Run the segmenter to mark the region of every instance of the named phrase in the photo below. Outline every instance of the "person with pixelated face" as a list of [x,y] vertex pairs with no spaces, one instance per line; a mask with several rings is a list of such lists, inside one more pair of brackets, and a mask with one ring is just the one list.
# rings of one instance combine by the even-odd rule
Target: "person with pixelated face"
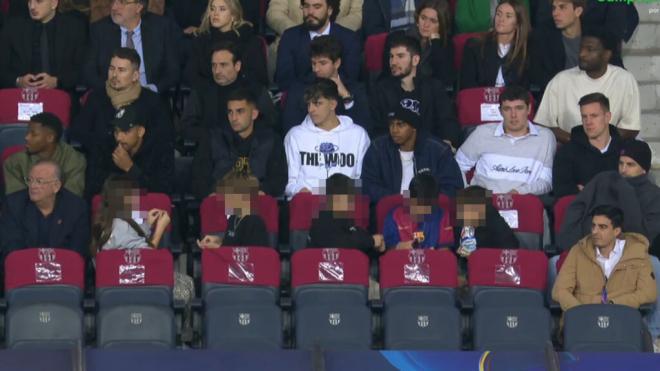
[[227,229],[222,237],[216,234],[208,234],[197,240],[197,245],[201,248],[217,248],[221,246],[269,246],[268,233],[263,219],[254,213],[258,196],[259,184],[258,180],[245,167],[229,173],[217,183],[216,192],[223,195],[225,215],[220,217],[227,217]]

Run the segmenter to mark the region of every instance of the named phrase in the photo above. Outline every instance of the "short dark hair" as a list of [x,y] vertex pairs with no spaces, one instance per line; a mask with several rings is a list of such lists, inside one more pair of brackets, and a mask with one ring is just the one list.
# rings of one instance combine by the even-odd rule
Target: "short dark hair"
[[110,58],[117,58],[129,60],[131,64],[135,69],[139,69],[141,63],[141,59],[139,53],[135,49],[123,47],[119,47],[114,50]]
[[603,94],[599,92],[588,94],[580,98],[579,103],[578,101],[579,106],[582,106],[593,103],[599,103],[605,112],[609,112],[610,108],[609,99]]
[[589,27],[585,27],[582,34],[582,41],[587,37],[597,38],[601,43],[604,49],[608,50],[613,53],[619,49],[619,38],[615,35],[607,28],[599,26],[593,26]]
[[227,97],[227,102],[232,101],[247,101],[247,103],[255,107],[257,106],[257,99],[253,92],[249,89],[242,87],[231,91]]
[[320,98],[324,98],[332,100],[339,102],[341,101],[336,83],[330,79],[320,78],[313,83],[305,89],[304,96],[304,101],[308,103],[319,99]]
[[397,32],[392,35],[390,45],[390,51],[396,47],[404,47],[412,56],[417,55],[421,55],[421,48],[419,40],[402,32]]
[[[558,0],[561,1],[571,3],[573,6],[573,8],[581,7],[584,10],[586,10],[587,5],[586,4],[586,0]],[[550,2],[550,6],[555,0],[548,0]]]
[[222,51],[226,51],[232,54],[232,62],[235,64],[240,61],[242,61],[242,53],[240,48],[237,43],[228,40],[224,40],[213,44],[212,49],[211,56],[217,52]]
[[409,189],[410,197],[420,200],[424,204],[432,204],[438,197],[439,191],[437,183],[434,177],[429,172],[422,172],[424,173],[419,173],[414,176],[409,185]]
[[340,173],[336,173],[326,179],[325,184],[325,194],[329,196],[332,195],[352,195],[356,194],[356,188],[355,181],[349,177]]
[[[325,0],[326,3],[328,7],[333,9],[332,15],[330,17],[330,21],[334,23],[340,11],[340,0]],[[300,0],[301,7],[303,5],[305,0],[304,0]]]
[[474,185],[463,189],[458,190],[456,194],[457,204],[488,204],[492,197],[492,192],[480,186]]
[[508,101],[521,100],[528,106],[530,105],[530,99],[528,90],[520,86],[512,85],[514,86],[508,86],[504,88],[500,95],[499,100],[500,106],[504,101]]
[[63,131],[63,126],[61,120],[55,115],[49,112],[43,112],[34,115],[30,117],[30,122],[38,123],[42,125],[41,126],[52,130],[55,135],[55,143],[58,143],[60,141]]
[[325,57],[329,58],[332,62],[336,62],[337,60],[341,59],[342,53],[342,44],[334,37],[330,35],[323,35],[315,38],[311,41],[310,46],[310,58],[321,57]]
[[622,210],[619,207],[611,205],[599,205],[594,208],[591,213],[591,217],[598,216],[605,216],[611,221],[613,228],[623,228],[624,215]]

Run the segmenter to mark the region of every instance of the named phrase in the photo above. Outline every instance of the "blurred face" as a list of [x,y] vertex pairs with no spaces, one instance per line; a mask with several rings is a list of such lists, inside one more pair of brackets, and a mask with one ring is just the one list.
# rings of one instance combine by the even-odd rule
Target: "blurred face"
[[416,198],[410,198],[410,207],[409,205],[410,214],[415,221],[421,221],[425,215],[429,215],[432,214],[432,206],[420,199]]
[[328,23],[333,10],[327,6],[326,0],[305,0],[302,5],[303,21],[307,28],[312,31],[317,31],[325,28]]
[[354,203],[354,196],[346,194],[330,195],[331,209],[336,217],[351,217],[350,213],[355,210]]
[[579,68],[587,72],[597,71],[603,69],[607,64],[611,56],[611,52],[605,49],[599,39],[594,37],[586,36],[581,39],[581,42],[579,54]]
[[575,22],[579,22],[579,18],[582,13],[583,9],[582,7],[575,8],[571,2],[567,0],[554,0],[552,3],[552,17],[556,27],[562,30],[567,28],[575,24]]
[[52,19],[55,15],[59,0],[28,0],[27,3],[30,15],[33,20],[41,22],[46,23]]
[[137,0],[113,0],[112,3],[110,15],[113,22],[118,25],[127,28],[138,23],[138,22],[141,17],[141,12],[144,6]]
[[457,212],[457,218],[462,221],[464,226],[480,226],[484,225],[486,212],[486,206],[483,204],[463,204],[459,206]]
[[232,53],[225,50],[216,51],[212,56],[212,70],[214,81],[221,86],[226,86],[234,82],[237,78],[241,69],[241,61],[234,62]]
[[585,133],[589,139],[593,139],[600,138],[608,133],[609,133],[609,124],[611,117],[611,113],[605,111],[601,104],[596,102],[584,105],[580,107],[582,122]]
[[320,56],[311,58],[312,70],[317,78],[327,78],[329,79],[337,76],[341,61],[340,59],[334,62],[328,57],[324,56]]
[[621,233],[621,227],[614,228],[610,219],[603,215],[595,215],[592,219],[591,235],[593,242],[594,246],[601,248],[608,247],[613,245],[615,241],[617,236]]
[[26,149],[28,153],[33,154],[38,154],[42,152],[55,142],[55,133],[51,130],[42,126],[40,123],[34,122],[30,122],[28,125],[28,130],[25,137],[26,145]]
[[618,171],[621,176],[625,178],[630,178],[639,176],[645,174],[646,172],[635,160],[630,157],[621,155],[619,159]]
[[439,21],[437,12],[432,8],[426,8],[421,11],[417,21],[418,30],[421,36],[425,38],[430,38],[434,34],[439,34]]
[[124,90],[139,82],[139,69],[135,68],[128,59],[123,59],[115,57],[111,59],[111,62],[108,71],[108,79],[112,88],[116,90]]
[[504,121],[504,126],[505,132],[511,135],[523,135],[527,133],[528,129],[528,117],[530,110],[529,106],[522,100],[518,99],[519,100],[506,101],[508,100],[503,101],[500,106],[500,111]]
[[229,122],[233,131],[240,135],[244,133],[248,136],[252,132],[254,125],[254,121],[257,118],[259,111],[245,100],[236,101],[238,100],[230,100],[227,104],[227,113]]
[[495,18],[495,30],[497,34],[508,35],[514,33],[516,29],[517,25],[517,20],[514,8],[510,4],[506,3],[498,6],[496,11]]
[[236,190],[227,190],[224,192],[225,212],[228,215],[233,215],[240,216],[249,215],[251,211],[251,197],[249,193],[240,193]]
[[393,141],[399,146],[411,143],[412,142],[414,143],[416,135],[416,129],[412,126],[400,120],[391,120],[389,125],[389,129],[390,135]]
[[209,20],[212,27],[219,29],[222,31],[228,31],[231,27],[232,23],[234,19],[229,8],[224,0],[214,0],[209,3]]
[[412,72],[414,67],[415,69],[419,62],[419,56],[415,55],[413,56],[405,47],[401,46],[397,46],[390,50],[390,61],[389,59],[391,73],[393,77],[403,78],[409,76]]
[[321,125],[329,120],[334,114],[337,103],[333,100],[328,99],[324,97],[319,98],[308,102],[308,113],[311,119],[317,126]]
[[36,203],[52,199],[54,199],[56,194],[61,187],[61,182],[56,177],[56,170],[54,166],[50,164],[40,164],[34,166],[30,171],[28,179],[26,181],[28,188],[29,196],[31,201]]
[[116,142],[131,155],[135,154],[140,147],[142,143],[143,138],[146,131],[144,127],[139,125],[133,127],[126,131],[122,131],[120,128],[115,128],[114,135]]

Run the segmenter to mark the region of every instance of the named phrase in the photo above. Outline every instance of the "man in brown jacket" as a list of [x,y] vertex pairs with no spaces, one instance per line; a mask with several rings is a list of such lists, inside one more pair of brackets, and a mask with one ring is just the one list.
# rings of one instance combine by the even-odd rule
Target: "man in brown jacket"
[[579,241],[570,251],[556,279],[552,293],[553,299],[559,302],[563,311],[582,304],[619,304],[637,308],[642,304],[656,302],[656,285],[655,278],[648,254],[648,241],[643,235],[635,233],[622,233],[623,213],[618,207],[603,205],[595,208],[592,213],[592,223],[591,234]]

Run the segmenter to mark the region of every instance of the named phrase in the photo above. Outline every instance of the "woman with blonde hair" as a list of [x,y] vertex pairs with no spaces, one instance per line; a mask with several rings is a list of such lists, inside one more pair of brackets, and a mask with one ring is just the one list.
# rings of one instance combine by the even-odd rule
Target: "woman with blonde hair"
[[265,57],[261,42],[257,37],[251,23],[247,22],[243,17],[243,10],[239,0],[209,0],[206,10],[201,20],[201,25],[194,33],[195,37],[192,43],[191,55],[186,66],[186,81],[193,86],[213,82],[211,67],[212,48],[214,44],[224,41],[231,41],[238,46],[242,56],[241,73],[253,81],[268,87],[268,80]]
[[468,41],[465,47],[460,75],[460,89],[483,86],[498,87],[512,85],[527,87],[529,83],[528,71],[530,54],[528,44],[530,29],[530,23],[527,10],[521,0],[501,0],[497,6],[491,30],[482,37]]

